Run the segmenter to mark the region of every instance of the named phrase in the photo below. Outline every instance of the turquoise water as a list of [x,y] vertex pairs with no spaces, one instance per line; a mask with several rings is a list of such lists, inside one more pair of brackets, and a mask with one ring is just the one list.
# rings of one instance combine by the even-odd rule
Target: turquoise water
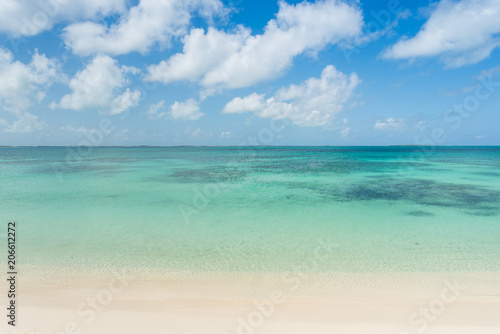
[[[338,271],[435,271],[500,270],[500,147],[419,148],[415,147],[299,147],[239,148],[179,147],[171,148],[137,147],[133,148],[95,148],[79,153],[73,148],[0,148],[0,211],[2,221],[18,220],[19,262],[31,265],[93,267],[114,266],[221,271],[274,271],[297,270]],[[335,247],[319,260],[313,261],[315,249],[326,242]]]

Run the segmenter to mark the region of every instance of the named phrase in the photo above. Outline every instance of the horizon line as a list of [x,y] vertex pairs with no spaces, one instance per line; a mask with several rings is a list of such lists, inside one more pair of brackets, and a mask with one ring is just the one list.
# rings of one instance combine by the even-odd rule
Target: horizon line
[[97,146],[89,145],[0,145],[0,148],[69,148],[82,147],[105,148],[169,148],[192,147],[209,147],[213,148],[222,147],[263,147],[261,148],[270,147],[500,147],[500,144],[496,145],[430,145],[394,144],[392,145],[101,145]]

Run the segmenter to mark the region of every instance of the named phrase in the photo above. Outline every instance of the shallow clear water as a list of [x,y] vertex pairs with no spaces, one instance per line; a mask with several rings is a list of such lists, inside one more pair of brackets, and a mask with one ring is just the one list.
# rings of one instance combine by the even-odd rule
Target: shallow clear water
[[[411,271],[500,270],[500,147],[419,148],[415,147],[320,147],[222,148],[194,147],[142,148],[94,148],[80,156],[74,148],[0,148],[0,212],[2,221],[18,220],[18,258],[22,264],[89,267],[114,266],[222,271],[274,271],[297,270],[336,271]],[[336,248],[317,248],[326,243]]]

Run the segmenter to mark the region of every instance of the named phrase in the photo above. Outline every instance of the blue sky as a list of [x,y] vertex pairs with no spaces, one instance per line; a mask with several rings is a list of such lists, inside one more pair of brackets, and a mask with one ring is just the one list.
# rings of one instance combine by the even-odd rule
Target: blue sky
[[500,145],[500,95],[500,0],[424,1],[361,1],[177,0],[102,1],[66,0],[16,1],[0,0],[0,145],[365,145],[423,144],[432,145]]

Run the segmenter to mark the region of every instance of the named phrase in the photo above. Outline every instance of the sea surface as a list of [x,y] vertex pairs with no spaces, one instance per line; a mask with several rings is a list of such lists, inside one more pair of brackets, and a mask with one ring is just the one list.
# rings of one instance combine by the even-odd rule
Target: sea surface
[[500,271],[500,147],[131,147],[63,148],[28,147],[24,148],[0,148],[0,217],[5,227],[10,219],[17,222],[18,264],[85,268],[114,266],[209,271],[265,271],[278,272],[292,270],[331,272]]

